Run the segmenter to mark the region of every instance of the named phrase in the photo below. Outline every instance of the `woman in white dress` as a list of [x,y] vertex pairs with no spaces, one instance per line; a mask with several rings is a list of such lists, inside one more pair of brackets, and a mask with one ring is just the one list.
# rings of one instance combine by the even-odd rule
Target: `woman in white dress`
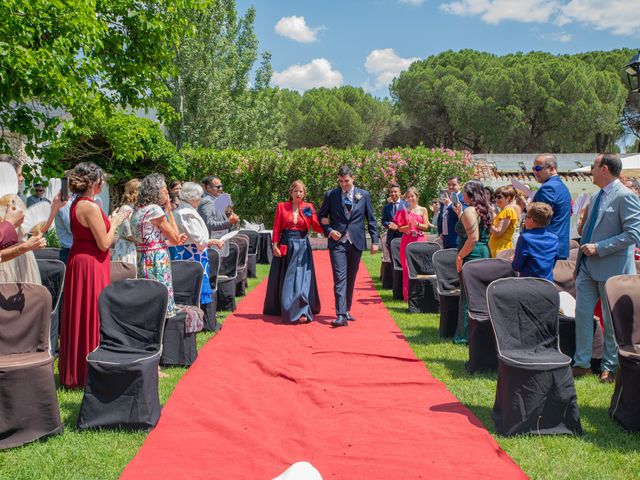
[[138,196],[139,187],[141,183],[139,179],[132,179],[126,183],[120,211],[125,213],[127,217],[122,223],[117,231],[118,239],[115,245],[111,261],[118,261],[137,265],[137,253],[134,236],[131,229],[129,218],[133,212]]

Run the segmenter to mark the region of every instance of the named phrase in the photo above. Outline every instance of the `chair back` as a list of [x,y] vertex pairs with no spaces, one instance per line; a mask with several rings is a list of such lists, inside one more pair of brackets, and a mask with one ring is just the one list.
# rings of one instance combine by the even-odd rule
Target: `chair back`
[[33,252],[36,259],[60,260],[60,248],[55,248],[49,247],[44,249],[34,250]]
[[454,294],[459,295],[460,289],[460,278],[455,265],[455,261],[457,254],[457,249],[452,248],[435,251],[432,259],[437,282],[437,290],[439,295],[450,295]]
[[394,270],[402,270],[402,266],[400,260],[400,252],[401,238],[396,238],[391,241],[390,246],[390,252]]
[[100,345],[116,351],[128,352],[132,349],[139,351],[158,352],[162,344],[162,338],[168,301],[168,291],[165,285],[155,280],[139,279],[128,279],[108,284],[100,295],[98,302],[100,318]]
[[137,275],[137,269],[136,265],[129,263],[118,261],[110,261],[110,279],[111,283],[127,279],[135,279]]
[[221,257],[219,268],[218,277],[222,276],[230,278],[235,278],[237,275],[237,265],[238,261],[239,249],[238,245],[233,242],[229,242],[229,252],[227,256]]
[[47,288],[41,285],[26,283],[0,283],[0,342],[0,356],[49,351],[50,337],[50,324],[52,309],[52,297]]
[[186,305],[200,306],[200,296],[204,274],[204,269],[201,263],[196,261],[182,260],[176,260],[171,262],[172,283],[175,302],[179,304]]
[[569,293],[575,298],[576,296],[575,279],[573,278],[573,274],[575,267],[575,261],[571,260],[558,260],[553,270],[553,275],[554,283],[559,291],[563,291]]
[[228,241],[238,246],[237,269],[241,270],[246,268],[248,259],[249,242],[249,238],[246,236],[241,234],[237,234]]
[[462,279],[468,302],[468,316],[478,321],[485,321],[489,320],[489,313],[486,298],[486,292],[489,285],[494,281],[498,279],[517,276],[513,270],[510,262],[500,259],[478,259],[470,261],[463,265],[462,270]]
[[579,248],[572,248],[570,250],[568,259],[574,261],[574,263],[577,259]]
[[385,231],[380,237],[381,248],[382,256],[382,262],[385,263],[390,263],[391,261],[391,256],[389,248],[387,244],[387,237],[388,233]]
[[619,346],[631,347],[636,354],[640,354],[640,275],[620,275],[609,278],[605,284],[605,291],[611,312],[616,340]]
[[248,252],[250,255],[258,253],[257,252],[259,240],[259,235],[258,231],[252,230],[242,229],[244,230],[240,230],[239,235],[244,235],[248,238],[249,242]]
[[43,287],[46,287],[51,295],[52,301],[52,312],[55,313],[59,306],[62,295],[66,266],[62,261],[55,259],[36,259]]
[[515,249],[507,249],[499,251],[496,255],[497,260],[498,259],[502,259],[511,261],[511,259],[514,255],[515,253]]
[[406,253],[408,269],[408,277],[412,279],[418,278],[418,276],[435,275],[435,271],[432,259],[434,253],[441,249],[438,244],[431,242],[413,242],[407,246]]
[[213,248],[209,248],[207,251],[209,263],[209,280],[211,288],[214,292],[217,291],[218,285],[218,279],[220,264],[220,255],[217,249]]
[[499,354],[511,351],[530,351],[533,357],[546,351],[559,351],[558,328],[559,293],[551,282],[538,278],[524,277],[520,278],[504,278],[495,280],[487,287],[486,300],[490,314],[490,319],[494,330]]

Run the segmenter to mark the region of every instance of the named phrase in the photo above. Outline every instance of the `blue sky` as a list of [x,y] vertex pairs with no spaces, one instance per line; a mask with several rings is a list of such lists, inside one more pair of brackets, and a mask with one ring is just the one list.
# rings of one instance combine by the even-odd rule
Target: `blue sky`
[[274,84],[303,91],[316,86],[354,85],[362,87],[377,96],[387,96],[390,80],[409,65],[413,59],[420,59],[447,50],[474,49],[499,54],[533,50],[557,53],[571,53],[627,47],[640,49],[640,0],[316,0],[237,0],[238,11],[243,14],[251,4],[256,8],[255,30],[260,43],[260,50],[268,50],[273,54]]

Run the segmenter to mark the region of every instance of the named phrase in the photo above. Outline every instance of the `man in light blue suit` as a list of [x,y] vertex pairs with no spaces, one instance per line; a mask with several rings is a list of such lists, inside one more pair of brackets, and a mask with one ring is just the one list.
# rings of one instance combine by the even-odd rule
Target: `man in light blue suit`
[[634,251],[635,244],[640,243],[640,201],[637,195],[623,185],[618,179],[622,170],[622,163],[618,154],[599,154],[591,167],[593,183],[600,187],[600,191],[591,197],[588,216],[582,227],[581,243],[576,262],[576,350],[573,372],[575,377],[589,372],[593,337],[593,312],[598,299],[601,299],[604,324],[604,350],[600,380],[604,382],[613,382],[617,366],[617,349],[611,316],[604,289],[605,281],[612,276],[624,274],[635,274]]
[[339,169],[338,180],[340,187],[327,192],[318,214],[325,233],[329,237],[328,244],[333,274],[336,318],[332,323],[333,327],[347,326],[349,321],[354,319],[350,313],[352,303],[354,287],[362,253],[366,248],[366,241],[364,225],[366,219],[372,242],[371,252],[375,253],[378,248],[378,239],[377,226],[373,211],[371,197],[368,191],[354,187],[354,179],[351,168],[344,166]]

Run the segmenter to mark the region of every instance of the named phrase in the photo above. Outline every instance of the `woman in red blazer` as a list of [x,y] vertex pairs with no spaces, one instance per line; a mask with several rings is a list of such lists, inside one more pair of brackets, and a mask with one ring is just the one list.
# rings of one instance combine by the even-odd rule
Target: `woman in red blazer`
[[323,232],[312,203],[304,202],[306,187],[302,181],[296,180],[291,185],[289,189],[290,201],[278,203],[273,226],[273,250],[274,256],[270,269],[263,313],[269,315],[279,315],[286,323],[308,323],[320,310],[320,302],[317,290],[311,246],[307,236],[310,228],[319,233]]

